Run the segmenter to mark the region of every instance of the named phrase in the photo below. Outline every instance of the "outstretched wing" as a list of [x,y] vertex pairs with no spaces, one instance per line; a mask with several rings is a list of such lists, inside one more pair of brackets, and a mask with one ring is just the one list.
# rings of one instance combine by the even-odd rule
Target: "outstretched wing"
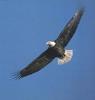
[[53,60],[55,57],[55,53],[51,50],[53,49],[49,48],[44,52],[37,58],[25,68],[23,69],[19,72],[17,74],[16,78],[18,79],[26,76],[34,73],[40,70]]
[[63,46],[64,48],[66,46],[74,34],[77,28],[79,23],[84,11],[84,8],[80,8],[82,9],[79,9],[71,19],[67,24],[63,30],[55,41],[61,43]]

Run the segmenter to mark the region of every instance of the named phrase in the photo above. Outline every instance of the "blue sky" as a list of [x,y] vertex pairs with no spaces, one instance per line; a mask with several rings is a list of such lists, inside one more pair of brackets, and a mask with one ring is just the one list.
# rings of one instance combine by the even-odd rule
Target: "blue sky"
[[[95,40],[95,4],[95,0],[80,0],[82,1],[76,0],[0,0],[0,100],[95,100],[95,44],[94,46]],[[78,8],[83,5],[85,6],[85,13],[73,38],[68,45],[67,48],[75,50],[74,51],[74,55],[72,61],[66,64],[59,66],[56,59],[46,67],[39,72],[23,79],[21,80],[12,80],[11,77],[11,73],[13,73],[23,68],[48,47],[44,44],[49,40],[53,40],[56,39],[60,32]]]

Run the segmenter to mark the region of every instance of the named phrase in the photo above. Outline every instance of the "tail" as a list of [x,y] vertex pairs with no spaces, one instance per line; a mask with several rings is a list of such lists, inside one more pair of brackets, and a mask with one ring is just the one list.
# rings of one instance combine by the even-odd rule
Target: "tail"
[[58,64],[60,64],[60,65],[68,62],[72,60],[71,59],[73,55],[73,50],[65,50],[65,54],[64,52],[65,55],[62,59],[58,58]]

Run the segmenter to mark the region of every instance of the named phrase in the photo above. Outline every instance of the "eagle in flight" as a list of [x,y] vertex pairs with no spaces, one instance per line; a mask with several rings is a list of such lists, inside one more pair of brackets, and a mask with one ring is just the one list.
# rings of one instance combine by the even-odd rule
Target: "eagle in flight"
[[28,65],[20,71],[16,73],[16,74],[15,78],[18,79],[22,78],[29,75],[39,71],[52,61],[53,59],[57,57],[58,59],[58,64],[62,64],[66,63],[70,61],[73,55],[73,51],[71,50],[66,50],[65,48],[70,40],[74,34],[77,28],[81,18],[84,12],[84,8],[79,8],[81,9],[78,9],[74,15],[66,25],[59,35],[57,39],[53,41],[49,41],[45,43],[48,45],[47,51],[46,49],[40,56],[39,56],[33,61]]

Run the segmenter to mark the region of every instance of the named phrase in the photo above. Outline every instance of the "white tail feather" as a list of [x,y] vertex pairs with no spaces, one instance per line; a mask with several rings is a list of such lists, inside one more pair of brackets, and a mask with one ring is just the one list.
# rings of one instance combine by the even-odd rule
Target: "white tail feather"
[[58,58],[58,64],[63,64],[68,62],[72,60],[71,59],[73,55],[73,50],[65,50],[65,54],[64,52],[65,55],[62,59]]

